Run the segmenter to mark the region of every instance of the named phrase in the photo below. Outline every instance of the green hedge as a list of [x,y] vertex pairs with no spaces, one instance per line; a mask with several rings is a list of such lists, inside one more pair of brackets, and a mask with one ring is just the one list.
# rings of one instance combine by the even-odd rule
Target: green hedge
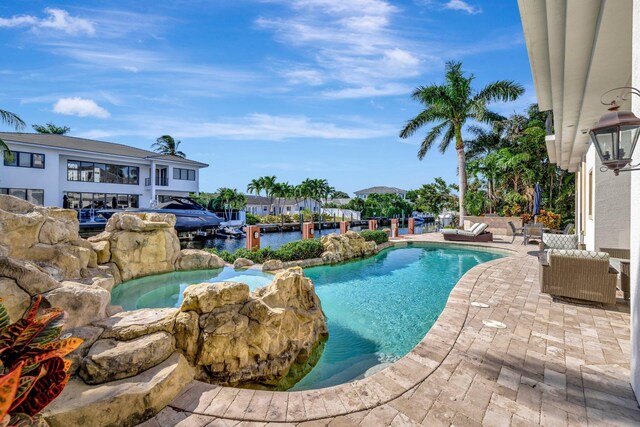
[[388,232],[381,230],[365,230],[360,232],[360,235],[367,241],[373,241],[377,244],[381,244],[388,241]]
[[318,239],[303,240],[290,242],[275,250],[269,247],[262,248],[256,251],[250,251],[246,249],[239,249],[233,253],[226,251],[219,251],[216,249],[207,248],[206,251],[218,255],[227,263],[232,263],[239,258],[245,258],[249,259],[255,263],[262,263],[272,259],[284,261],[292,261],[316,258],[321,256],[324,250],[322,242]]

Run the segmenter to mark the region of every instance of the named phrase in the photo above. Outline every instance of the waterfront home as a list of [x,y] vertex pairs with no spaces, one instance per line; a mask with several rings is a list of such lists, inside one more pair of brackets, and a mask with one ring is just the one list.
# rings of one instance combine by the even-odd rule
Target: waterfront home
[[[638,137],[640,122],[626,111],[640,114],[640,0],[567,2],[559,1],[519,0],[519,7],[540,111],[553,111],[553,127],[545,141],[551,162],[568,171],[576,173],[576,229],[587,250],[630,254],[630,261],[631,317],[636,319],[631,324],[631,383],[637,398],[640,394],[640,313],[640,192],[640,171],[629,167],[640,163],[640,148],[633,149]],[[620,108],[618,113],[607,111],[614,100]]]
[[183,197],[199,192],[199,170],[208,166],[207,164],[171,155],[164,155],[126,145],[54,134],[0,133],[0,137],[14,154],[0,163],[0,194],[13,195],[39,205],[54,206],[91,210],[104,208],[113,209],[148,207],[155,202],[162,202],[173,196]]
[[406,196],[407,191],[399,188],[394,187],[380,186],[374,186],[376,187],[371,187],[354,192],[357,198],[366,199],[369,195],[374,194],[396,194],[404,199]]
[[292,199],[269,198],[269,197],[250,195],[246,196],[247,203],[246,208],[246,212],[255,215],[279,215],[283,214],[288,215],[298,214],[305,209],[309,209],[314,212],[317,212],[321,205],[312,200]]

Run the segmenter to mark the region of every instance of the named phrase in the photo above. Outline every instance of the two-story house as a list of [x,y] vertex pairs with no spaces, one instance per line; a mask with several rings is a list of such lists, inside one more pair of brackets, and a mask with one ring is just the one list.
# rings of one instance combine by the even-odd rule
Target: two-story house
[[77,209],[122,209],[130,207],[149,207],[156,202],[161,202],[172,196],[186,196],[191,192],[199,193],[199,170],[208,166],[204,163],[170,155],[163,155],[154,152],[119,144],[60,135],[21,133],[0,133],[0,137],[12,151],[12,157],[0,159],[0,194],[9,194],[40,205],[65,207]]

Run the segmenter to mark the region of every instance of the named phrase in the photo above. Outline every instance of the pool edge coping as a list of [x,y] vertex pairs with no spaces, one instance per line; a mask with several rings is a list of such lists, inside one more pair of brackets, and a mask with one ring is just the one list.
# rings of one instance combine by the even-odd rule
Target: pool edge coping
[[[270,393],[272,402],[274,395],[287,395],[287,404],[292,396],[302,405],[302,410],[292,411],[289,404],[284,412],[273,414],[267,419],[258,417],[225,415],[233,405],[233,401],[221,411],[211,410],[211,404],[204,410],[197,412],[185,405],[181,406],[169,404],[172,408],[197,414],[239,421],[260,422],[297,422],[318,420],[368,410],[387,403],[401,396],[414,388],[435,372],[454,348],[468,317],[471,294],[483,273],[496,264],[509,261],[512,256],[522,257],[525,255],[513,250],[487,245],[461,244],[456,243],[395,240],[380,250],[397,246],[410,246],[409,242],[429,245],[475,247],[482,249],[498,249],[511,254],[501,258],[488,261],[475,266],[466,272],[452,288],[444,308],[431,328],[414,348],[396,362],[368,377],[330,387],[300,391],[260,391],[261,394]],[[243,389],[200,383],[212,389],[219,388],[231,389],[235,391],[234,401],[244,402],[248,408],[256,390]],[[318,405],[319,401],[332,403],[331,410],[325,405]],[[186,387],[175,400],[192,388]],[[312,407],[314,415],[307,414]],[[233,408],[236,413],[239,408]]]

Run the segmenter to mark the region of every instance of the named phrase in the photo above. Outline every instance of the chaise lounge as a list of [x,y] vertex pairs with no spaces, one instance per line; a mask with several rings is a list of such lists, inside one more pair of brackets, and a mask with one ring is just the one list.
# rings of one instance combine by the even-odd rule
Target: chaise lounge
[[445,241],[458,241],[481,242],[493,242],[493,237],[492,233],[485,231],[488,227],[488,225],[484,223],[476,223],[468,230],[444,229],[442,232]]

